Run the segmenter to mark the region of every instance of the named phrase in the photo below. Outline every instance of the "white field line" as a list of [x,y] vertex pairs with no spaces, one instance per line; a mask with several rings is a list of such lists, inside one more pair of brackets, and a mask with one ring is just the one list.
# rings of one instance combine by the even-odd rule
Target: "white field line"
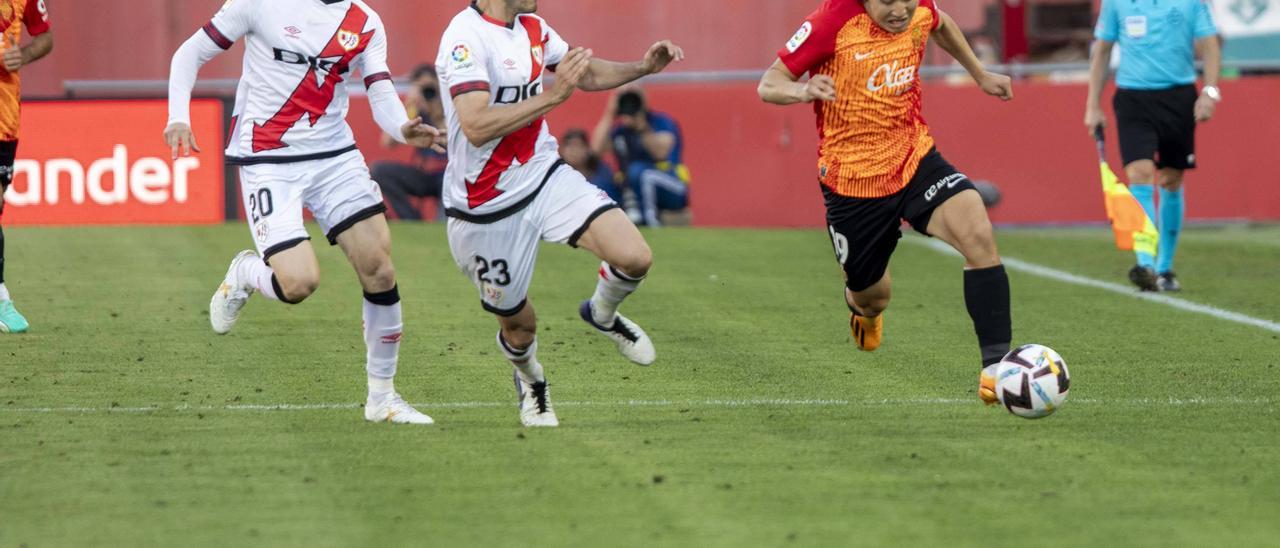
[[[1060,282],[1098,289],[1146,301],[1160,304],[1181,310],[1204,315],[1227,321],[1260,328],[1275,333],[1280,333],[1280,322],[1263,319],[1158,293],[1140,292],[1130,286],[1086,277],[1010,257],[1002,257],[1003,262],[1008,269]],[[923,245],[943,253],[958,256],[957,252],[944,242],[916,237],[910,237],[903,240],[919,245]]]
[[[855,400],[817,399],[725,399],[680,401],[660,400],[578,401],[555,402],[557,407],[592,407],[615,408],[638,407],[722,408],[777,407],[901,407],[951,405],[979,405],[977,398],[892,398]],[[0,407],[0,413],[78,413],[83,414],[227,411],[234,412],[316,411],[357,409],[362,406],[357,403],[330,403],[296,404],[281,403],[277,404],[253,404],[150,406],[131,407],[119,406],[100,407],[80,406],[50,407]],[[1079,405],[1093,405],[1098,404],[1132,406],[1171,407],[1226,405],[1271,406],[1278,402],[1265,398],[1189,398],[1170,397],[1166,398],[1138,398],[1111,400],[1093,399],[1073,399],[1068,402]],[[469,402],[434,402],[414,403],[415,407],[429,411],[437,409],[515,408],[516,402],[473,401]]]

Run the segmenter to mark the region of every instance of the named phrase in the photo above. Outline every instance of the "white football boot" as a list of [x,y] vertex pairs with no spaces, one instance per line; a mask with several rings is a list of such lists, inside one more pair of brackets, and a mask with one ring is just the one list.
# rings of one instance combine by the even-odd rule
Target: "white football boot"
[[643,366],[648,366],[656,360],[656,350],[651,340],[639,326],[621,314],[615,314],[615,320],[612,326],[606,327],[595,322],[592,311],[591,301],[587,300],[580,305],[580,316],[584,321],[615,342],[620,353],[625,357],[636,364]]
[[549,399],[549,388],[546,381],[531,383],[526,382],[516,371],[513,376],[520,406],[520,416],[523,425],[527,427],[556,427],[560,424]]
[[434,419],[420,412],[405,402],[399,394],[394,392],[380,402],[375,402],[371,400],[366,400],[365,411],[365,417],[368,422],[384,422],[396,424],[406,424],[429,425],[434,424]]
[[248,258],[257,256],[257,252],[250,250],[240,252],[233,260],[221,285],[214,294],[210,302],[209,317],[214,332],[221,335],[230,332],[236,323],[243,308],[256,290],[245,280],[240,279],[238,269],[240,263]]

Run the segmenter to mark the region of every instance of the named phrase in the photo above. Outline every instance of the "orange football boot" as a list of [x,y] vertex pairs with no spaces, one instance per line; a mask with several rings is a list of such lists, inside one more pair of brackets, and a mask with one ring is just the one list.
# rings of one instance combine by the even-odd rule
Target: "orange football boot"
[[983,403],[989,406],[999,404],[996,389],[996,376],[998,364],[984,367],[980,374],[980,380],[978,394]]
[[866,352],[872,352],[879,348],[882,342],[883,334],[883,314],[873,318],[869,318],[851,313],[851,317],[850,322],[852,335],[859,349]]

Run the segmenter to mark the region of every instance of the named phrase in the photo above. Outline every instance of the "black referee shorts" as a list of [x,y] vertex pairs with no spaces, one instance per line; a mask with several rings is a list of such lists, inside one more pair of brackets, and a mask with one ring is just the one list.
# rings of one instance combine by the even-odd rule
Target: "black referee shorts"
[[934,149],[922,159],[915,175],[905,188],[892,195],[879,198],[858,198],[842,196],[823,186],[829,232],[837,257],[846,275],[846,286],[853,292],[863,291],[876,283],[884,276],[898,241],[902,237],[901,224],[904,219],[918,232],[927,235],[927,227],[935,209],[960,192],[975,188],[972,182],[949,163]]
[[1184,170],[1196,168],[1195,145],[1196,120],[1194,114],[1198,93],[1194,84],[1161,90],[1118,90],[1113,99],[1113,105],[1116,113],[1121,153],[1125,165],[1142,160],[1154,160],[1157,167]]

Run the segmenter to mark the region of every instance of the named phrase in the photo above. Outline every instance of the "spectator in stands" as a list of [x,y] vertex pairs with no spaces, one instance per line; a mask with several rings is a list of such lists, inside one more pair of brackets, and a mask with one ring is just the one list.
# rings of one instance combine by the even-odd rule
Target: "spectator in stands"
[[689,202],[688,186],[690,179],[688,170],[682,162],[683,144],[680,127],[673,118],[665,114],[648,110],[644,96],[637,88],[623,90],[614,96],[598,124],[593,136],[592,147],[601,156],[611,148],[616,159],[620,173],[624,174],[626,186],[634,192],[639,205],[639,225],[660,226],[659,213],[665,211],[685,211]]
[[[411,162],[406,163],[394,162],[379,162],[374,164],[371,170],[371,176],[381,187],[385,197],[397,217],[402,220],[422,221],[423,217],[421,209],[413,202],[412,198],[433,198],[440,204],[443,177],[447,162],[447,155],[428,148],[415,149]],[[444,127],[445,122],[440,94],[439,83],[434,66],[425,64],[415,68],[405,103],[410,118],[421,117],[424,123],[437,127]],[[382,145],[390,148],[398,145],[389,135],[383,135]]]
[[624,204],[624,195],[623,190],[617,183],[615,179],[615,173],[611,167],[600,158],[590,146],[588,134],[585,130],[575,128],[565,132],[560,141],[560,153],[565,162],[585,176],[587,180],[604,191],[618,204]]

